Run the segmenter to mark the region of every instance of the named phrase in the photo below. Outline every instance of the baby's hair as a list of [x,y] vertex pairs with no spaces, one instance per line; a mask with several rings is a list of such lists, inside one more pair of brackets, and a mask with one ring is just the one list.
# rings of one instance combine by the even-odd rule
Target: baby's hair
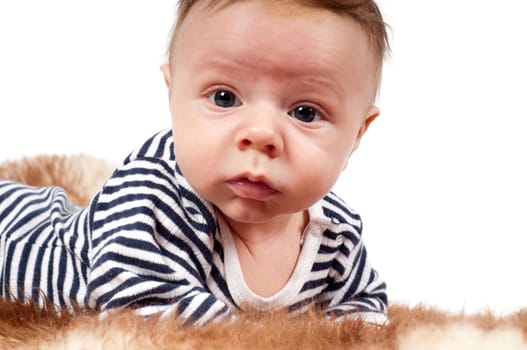
[[[387,30],[387,26],[377,5],[374,0],[286,0],[310,7],[325,9],[337,14],[348,16],[357,22],[368,37],[371,46],[374,51],[376,59],[376,74],[379,82],[381,76],[383,61],[389,51],[389,43]],[[168,59],[170,63],[170,58],[173,53],[175,39],[177,30],[185,19],[191,9],[197,2],[206,0],[179,0],[178,16],[172,31],[170,42],[168,49]],[[222,2],[226,3],[242,0],[207,0],[209,2],[208,6],[212,7]],[[263,0],[266,1],[287,1],[285,0]]]

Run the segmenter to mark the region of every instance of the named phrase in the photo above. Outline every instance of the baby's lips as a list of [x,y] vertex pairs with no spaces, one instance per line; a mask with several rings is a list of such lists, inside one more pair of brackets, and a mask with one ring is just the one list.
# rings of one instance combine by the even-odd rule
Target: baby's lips
[[265,200],[279,192],[267,183],[267,182],[259,180],[255,181],[250,179],[247,177],[239,177],[234,179],[227,182],[235,194],[240,197],[245,198],[257,200]]

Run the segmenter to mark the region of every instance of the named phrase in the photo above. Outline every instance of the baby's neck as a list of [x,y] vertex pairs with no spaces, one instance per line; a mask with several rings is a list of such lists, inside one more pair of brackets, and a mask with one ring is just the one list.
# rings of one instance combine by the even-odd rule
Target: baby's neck
[[228,223],[234,237],[249,248],[258,249],[259,246],[266,246],[271,245],[278,241],[288,238],[296,239],[300,240],[302,233],[308,222],[309,218],[307,211],[288,215],[283,215],[266,222],[260,223],[248,223],[238,222],[225,218]]
[[271,296],[284,287],[295,269],[301,247],[302,235],[309,219],[307,212],[280,218],[272,223],[256,224],[232,223],[227,220],[231,229],[240,264],[246,283],[255,294],[265,297]]

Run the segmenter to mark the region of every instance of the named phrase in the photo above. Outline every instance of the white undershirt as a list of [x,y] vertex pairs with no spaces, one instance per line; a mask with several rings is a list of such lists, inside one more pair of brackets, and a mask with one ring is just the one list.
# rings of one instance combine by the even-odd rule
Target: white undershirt
[[291,304],[293,299],[298,295],[305,282],[309,279],[310,273],[319,249],[323,230],[323,226],[317,224],[315,218],[321,217],[322,208],[318,205],[309,209],[310,220],[303,233],[303,242],[298,260],[291,276],[285,285],[277,292],[273,295],[268,297],[263,297],[253,292],[246,283],[241,267],[238,255],[231,231],[228,225],[222,215],[218,215],[219,219],[219,226],[223,241],[224,255],[225,279],[229,290],[233,299],[237,305],[249,304],[253,307],[259,310],[264,311],[277,308],[281,306]]

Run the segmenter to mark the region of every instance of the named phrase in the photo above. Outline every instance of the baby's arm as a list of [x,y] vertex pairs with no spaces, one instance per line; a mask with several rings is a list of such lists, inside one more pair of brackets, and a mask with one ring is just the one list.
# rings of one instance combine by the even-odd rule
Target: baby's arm
[[137,160],[118,170],[91,204],[91,267],[88,279],[89,305],[102,311],[125,307],[135,308],[138,314],[147,316],[159,313],[166,314],[177,313],[182,321],[200,324],[229,317],[231,313],[229,306],[212,294],[205,285],[210,271],[214,272],[212,258],[214,241],[211,234],[207,233],[206,224],[198,213],[192,211],[192,219],[183,207],[181,196],[166,164]]
[[355,318],[359,317],[369,323],[382,325],[387,321],[387,303],[386,286],[384,282],[378,279],[378,274],[370,265],[362,238],[348,256],[347,262],[351,268],[330,286],[332,296],[327,309],[327,313],[329,317],[334,317],[338,319],[351,317]]
[[[172,315],[177,315],[183,323],[203,324],[210,321],[223,319],[231,316],[228,306],[213,295],[202,285],[184,277],[184,273],[163,271],[160,264],[144,260],[137,256],[132,258],[126,254],[127,247],[123,248],[123,252],[119,253],[108,247],[112,245],[119,250],[118,243],[112,243],[100,251],[100,257],[96,259],[89,279],[88,290],[90,297],[89,303],[91,307],[98,307],[103,311],[127,307],[135,308],[137,315],[150,316],[155,314]],[[156,272],[165,275],[171,274],[171,278],[156,276]]]

